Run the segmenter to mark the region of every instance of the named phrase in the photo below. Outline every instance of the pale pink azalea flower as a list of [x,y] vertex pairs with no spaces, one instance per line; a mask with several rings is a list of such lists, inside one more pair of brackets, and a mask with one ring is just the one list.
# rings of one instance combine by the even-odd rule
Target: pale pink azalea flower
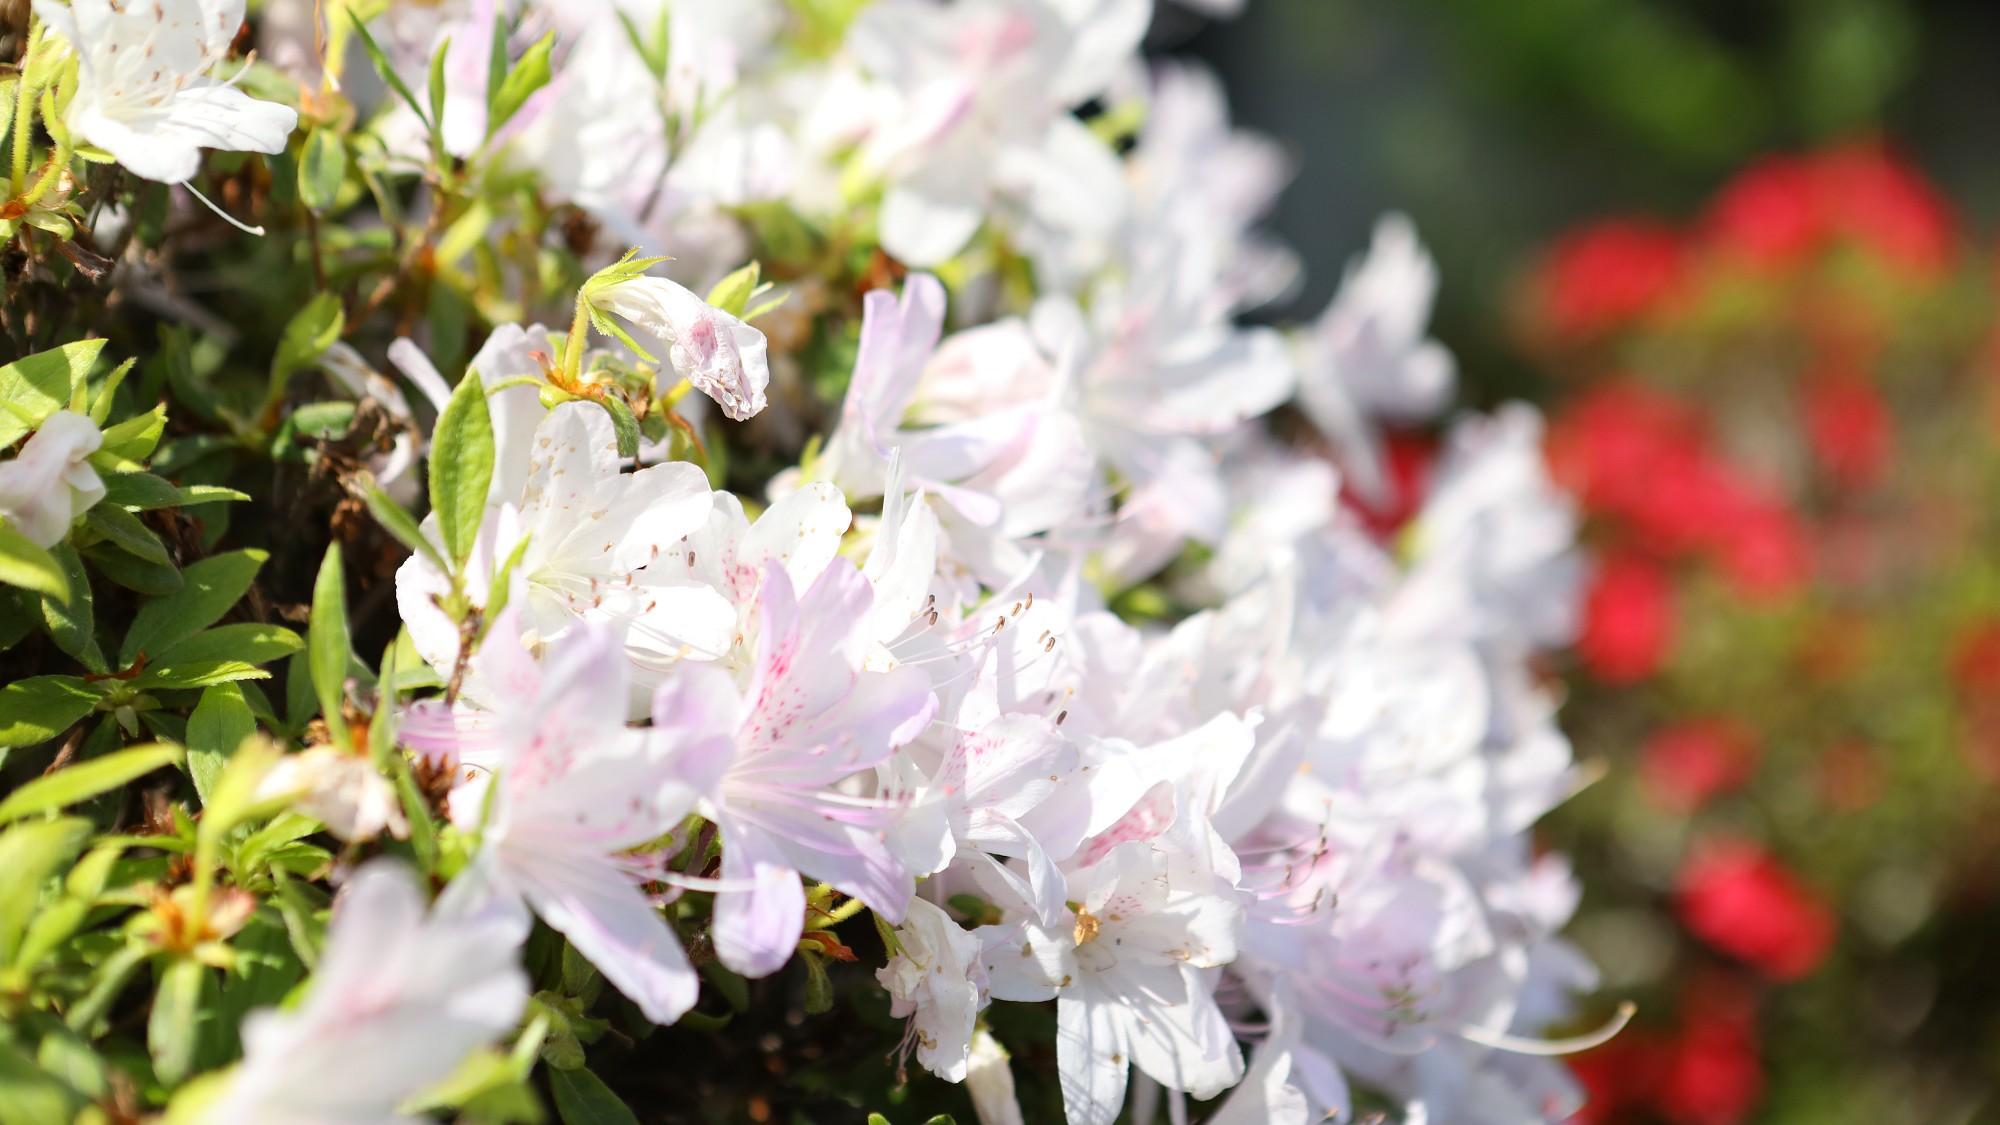
[[527,1001],[529,982],[518,961],[528,930],[526,918],[502,913],[457,917],[429,910],[412,875],[398,862],[381,858],[355,872],[337,899],[321,955],[302,999],[291,1007],[258,1009],[246,1018],[242,1030],[244,1058],[188,1116],[195,1123],[223,1125],[254,1121],[271,1125],[321,1125],[416,1121],[397,1110],[406,1100],[448,1077],[470,1053],[512,1032]]
[[627,666],[615,636],[602,626],[585,625],[550,647],[536,691],[498,701],[491,772],[477,772],[450,794],[450,812],[456,826],[479,835],[480,851],[446,891],[443,901],[455,912],[531,908],[656,1023],[671,1024],[693,1005],[700,985],[675,932],[639,885],[640,876],[622,853],[670,834],[729,761],[728,711],[677,682],[661,688],[657,706],[672,713],[674,722],[643,731],[626,727]]
[[655,704],[655,729],[673,729],[687,722],[677,709],[698,702],[734,733],[734,757],[702,798],[697,810],[718,826],[724,848],[712,929],[722,963],[748,977],[768,976],[789,960],[802,933],[806,901],[801,872],[862,900],[891,923],[901,920],[913,889],[912,875],[893,857],[884,838],[898,811],[891,803],[844,790],[924,729],[936,709],[927,676],[912,667],[867,673],[865,621],[872,596],[867,580],[846,560],[837,560],[801,595],[776,561],[767,561],[757,607],[761,620],[753,663],[742,691],[720,668],[691,664],[677,674],[678,693]]
[[0,518],[35,545],[48,549],[64,539],[72,523],[104,497],[106,489],[96,469],[86,460],[102,446],[102,433],[89,417],[60,409],[44,420],[13,459],[0,463]]
[[715,401],[725,415],[740,422],[764,410],[770,375],[765,334],[730,314],[709,304],[686,287],[663,277],[639,276],[591,292],[589,300],[600,310],[624,318],[667,345],[667,360],[672,373]]

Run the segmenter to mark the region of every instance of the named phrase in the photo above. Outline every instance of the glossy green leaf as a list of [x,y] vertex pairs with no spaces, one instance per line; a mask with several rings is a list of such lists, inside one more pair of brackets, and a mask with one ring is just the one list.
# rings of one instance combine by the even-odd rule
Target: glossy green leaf
[[232,682],[206,688],[189,718],[187,727],[188,769],[200,799],[206,805],[227,762],[244,740],[256,733],[256,723],[240,686]]
[[347,155],[344,143],[337,130],[323,126],[315,126],[308,136],[299,161],[298,188],[300,201],[315,213],[324,214],[334,206],[347,171]]
[[[68,407],[75,387],[84,381],[105,345],[103,338],[71,343],[0,366],[0,399],[39,421],[49,414]],[[12,444],[30,431],[30,425],[9,411],[0,411],[0,446]]]
[[57,737],[94,709],[100,697],[79,678],[70,676],[41,676],[13,682],[0,689],[0,750],[35,745]]
[[550,59],[556,36],[551,31],[528,48],[521,58],[506,75],[492,101],[489,114],[487,132],[489,139],[512,118],[533,94],[548,84],[552,74]]
[[269,556],[262,550],[248,549],[219,555],[191,564],[182,573],[185,585],[178,593],[146,603],[135,617],[120,650],[120,666],[129,666],[140,651],[157,652],[212,625],[240,600]]
[[349,744],[349,735],[342,707],[351,649],[342,561],[339,544],[329,544],[316,580],[310,618],[308,654],[310,673],[323,718],[334,740],[344,746]]
[[64,567],[48,551],[38,546],[4,523],[0,523],[0,583],[30,591],[60,602],[66,602],[71,594]]
[[458,564],[469,558],[481,523],[494,468],[495,448],[492,424],[483,384],[477,372],[468,369],[435,427],[430,462],[430,499],[446,555]]
[[637,1117],[596,1075],[586,1068],[566,1069],[550,1069],[547,1074],[558,1116],[565,1125],[637,1125]]
[[84,761],[28,781],[0,802],[0,824],[38,813],[51,812],[123,786],[136,779],[181,759],[182,748],[164,744],[148,744],[129,748]]

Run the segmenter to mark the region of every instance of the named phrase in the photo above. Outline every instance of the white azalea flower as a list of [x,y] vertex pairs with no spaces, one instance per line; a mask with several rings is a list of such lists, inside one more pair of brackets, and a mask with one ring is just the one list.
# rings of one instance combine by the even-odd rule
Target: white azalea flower
[[684,286],[662,277],[639,276],[592,291],[590,301],[600,310],[624,318],[667,345],[667,356],[672,372],[715,401],[730,419],[745,420],[761,412],[766,406],[765,390],[771,380],[764,333],[705,301]]
[[245,17],[245,0],[152,0],[124,3],[113,0],[74,0],[67,6],[51,0],[35,0],[34,13],[67,40],[81,61],[78,90],[66,113],[66,123],[80,138],[110,153],[120,164],[139,177],[169,183],[184,183],[199,171],[201,148],[274,154],[283,151],[298,118],[293,108],[255,99],[206,74],[225,57]]
[[913,898],[904,923],[895,931],[900,949],[876,975],[892,999],[891,1016],[911,1019],[908,1035],[919,1063],[946,1081],[958,1082],[966,1079],[978,1012],[985,1005],[985,979],[979,938],[957,925],[944,910],[921,898]]
[[191,1117],[196,1123],[222,1125],[253,1121],[278,1125],[415,1121],[397,1112],[399,1104],[450,1075],[468,1054],[512,1031],[527,1000],[528,978],[519,966],[519,948],[529,932],[525,919],[491,915],[456,918],[429,912],[412,875],[398,861],[374,860],[354,875],[337,899],[321,956],[301,1001],[293,1007],[253,1011],[243,1024],[244,1059]]
[[52,547],[66,536],[72,523],[104,497],[106,489],[99,475],[86,459],[102,446],[102,434],[91,418],[61,409],[46,418],[13,459],[0,464],[0,518],[37,546]]
[[[621,474],[615,432],[606,410],[591,402],[569,402],[550,412],[534,433],[529,470],[517,503],[490,508],[480,534],[478,575],[484,580],[525,535],[527,543],[513,574],[523,583],[523,625],[538,639],[553,640],[582,620],[614,625],[635,674],[629,712],[636,717],[646,713],[652,690],[675,662],[686,657],[713,659],[728,650],[737,622],[737,607],[676,564],[709,518],[713,501],[706,477],[693,464],[674,462]],[[447,578],[421,555],[414,555],[397,572],[398,603],[419,654],[448,676],[458,652],[457,628],[430,598],[450,587]],[[476,683],[467,694],[489,708],[496,702]],[[483,584],[472,592],[479,601],[486,595]]]

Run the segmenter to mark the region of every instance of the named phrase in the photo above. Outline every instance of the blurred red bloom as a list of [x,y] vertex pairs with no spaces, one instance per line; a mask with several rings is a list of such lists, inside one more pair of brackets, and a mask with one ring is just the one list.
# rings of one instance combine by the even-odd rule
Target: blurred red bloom
[[1685,271],[1685,253],[1679,235],[1666,224],[1641,217],[1602,221],[1565,235],[1550,252],[1540,274],[1541,312],[1548,326],[1560,336],[1570,338],[1590,336],[1631,323],[1658,310],[1678,289]]
[[1631,553],[1612,553],[1601,560],[1585,604],[1585,623],[1577,647],[1587,671],[1601,682],[1616,684],[1630,683],[1647,678],[1660,668],[1672,644],[1675,620],[1673,589],[1666,575],[1653,562]]
[[1817,460],[1830,477],[1848,487],[1861,488],[1877,482],[1890,459],[1893,437],[1893,422],[1878,390],[1865,380],[1851,376],[1837,376],[1811,381],[1803,392],[1807,436]]
[[1662,1115],[1681,1125],[1734,1125],[1747,1117],[1762,1093],[1763,1078],[1753,1026],[1745,1019],[1696,1010],[1665,1054],[1655,1098]]
[[1753,774],[1759,754],[1754,735],[1741,722],[1725,717],[1710,717],[1681,721],[1658,731],[1648,742],[1638,769],[1645,794],[1654,804],[1670,812],[1695,812],[1716,795],[1741,787]]
[[2000,697],[2000,618],[1988,616],[1973,621],[1961,630],[1955,645],[1951,666],[1953,680],[1964,698],[1977,701]]
[[1811,576],[1812,560],[1809,545],[1795,515],[1779,501],[1746,488],[1737,491],[1725,507],[1723,517],[1712,525],[1720,540],[1721,561],[1739,594],[1750,599],[1760,600],[1781,597],[1798,589]]
[[1635,1028],[1626,1030],[1607,1044],[1568,1058],[1565,1063],[1585,1090],[1586,1100],[1580,1110],[1569,1118],[1570,1125],[1606,1125],[1626,1118],[1625,1111],[1640,1108],[1651,1101],[1665,1058],[1662,1044],[1651,1034]]
[[1800,265],[1836,238],[1847,238],[1869,250],[1889,267],[1921,280],[1935,277],[1951,264],[1954,222],[1945,200],[1919,172],[1879,142],[1862,141],[1806,156],[1771,156],[1749,167],[1717,195],[1704,222],[1710,244],[1723,253],[1736,255],[1760,267],[1785,269]]
[[1830,909],[1780,862],[1753,843],[1743,840],[1714,840],[1702,845],[1680,871],[1677,906],[1683,923],[1697,936],[1714,947],[1750,963],[1777,980],[1795,980],[1812,972],[1826,956],[1835,935],[1835,922]]
[[1817,158],[1821,189],[1844,234],[1864,244],[1889,265],[1919,279],[1933,278],[1950,267],[1955,227],[1949,206],[1939,192],[1913,167],[1878,142],[1865,141],[1833,149]]
[[1350,489],[1341,489],[1341,497],[1360,518],[1364,526],[1377,537],[1386,538],[1396,533],[1415,515],[1428,493],[1436,456],[1434,439],[1425,434],[1393,431],[1386,435],[1384,446],[1385,494],[1379,501],[1371,503],[1359,497]]
[[1723,188],[1711,205],[1706,222],[1711,239],[1725,252],[1736,252],[1759,266],[1778,268],[1797,266],[1818,248],[1830,228],[1811,162],[1795,156],[1772,156],[1756,162]]

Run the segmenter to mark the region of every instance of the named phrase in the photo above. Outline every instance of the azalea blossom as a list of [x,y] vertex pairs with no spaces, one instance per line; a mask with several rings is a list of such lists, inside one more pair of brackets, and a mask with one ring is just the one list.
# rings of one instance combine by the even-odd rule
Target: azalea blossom
[[767,976],[788,961],[802,933],[806,902],[801,872],[862,900],[891,923],[902,920],[913,889],[913,878],[884,845],[883,831],[897,813],[893,804],[844,793],[837,787],[882,762],[927,726],[936,708],[927,677],[917,669],[864,672],[867,651],[863,626],[873,592],[852,564],[838,559],[802,593],[776,561],[766,561],[757,603],[762,622],[747,680],[740,690],[719,667],[689,664],[676,674],[677,692],[655,702],[655,729],[677,729],[689,721],[677,708],[697,705],[733,733],[733,757],[703,792],[698,811],[718,827],[724,849],[712,931],[721,962],[747,977]]
[[1378,222],[1368,254],[1350,266],[1338,292],[1310,334],[1303,338],[1299,404],[1331,442],[1365,497],[1380,499],[1385,483],[1378,424],[1422,422],[1444,408],[1455,385],[1456,365],[1448,350],[1424,336],[1438,285],[1437,267],[1418,241],[1413,225],[1401,215],[1388,215]]
[[984,1006],[984,971],[980,963],[980,943],[973,933],[958,926],[944,910],[921,898],[912,898],[904,924],[895,931],[899,948],[876,976],[892,998],[891,1015],[912,1020],[908,1035],[919,1063],[949,1082],[963,1081],[967,1075],[978,1011]]
[[987,929],[986,966],[995,999],[1030,1001],[1058,998],[1058,1058],[1066,1116],[1071,1125],[1110,1125],[1121,1113],[1131,1064],[1165,1086],[1203,1098],[1214,1096],[1243,1077],[1243,1058],[1202,971],[1234,960],[1242,921],[1241,908],[1211,885],[1189,885],[1172,877],[1173,857],[1140,841],[1116,846],[1095,864],[1072,875],[1070,889],[1079,904],[1068,924],[1048,929],[1031,922]]
[[[646,714],[652,689],[675,661],[690,656],[713,659],[727,649],[737,621],[735,606],[679,566],[686,540],[705,525],[714,502],[705,475],[691,463],[675,462],[621,474],[615,430],[605,409],[591,402],[569,402],[549,412],[533,434],[528,470],[518,501],[489,508],[479,536],[480,576],[485,579],[526,540],[512,574],[524,584],[522,624],[534,638],[550,640],[586,621],[612,625],[634,672],[635,692],[628,709],[635,715]],[[405,562],[397,577],[398,600],[418,651],[440,672],[449,676],[458,652],[457,627],[430,598],[448,588],[448,579],[420,554]],[[470,694],[478,702],[494,705],[485,685],[474,683]]]
[[325,1125],[330,1122],[415,1121],[398,1111],[404,1101],[448,1077],[468,1054],[512,1031],[528,999],[529,981],[519,964],[527,919],[494,913],[457,917],[428,910],[413,876],[399,862],[379,858],[353,874],[336,902],[320,958],[303,997],[294,1007],[258,1009],[246,1018],[242,1032],[244,1059],[191,1115],[195,1121],[221,1123],[255,1121],[283,1125]]
[[385,777],[368,756],[334,746],[322,745],[280,757],[260,782],[258,793],[263,799],[296,792],[296,808],[324,824],[327,830],[344,841],[355,842],[370,841],[386,831],[399,839],[408,836],[408,824],[394,785]]
[[656,1023],[673,1023],[694,1004],[699,983],[674,931],[622,861],[621,853],[672,832],[727,762],[726,709],[677,683],[662,688],[657,706],[675,719],[648,732],[626,728],[627,672],[616,636],[603,626],[585,625],[551,646],[535,691],[501,698],[493,733],[498,745],[490,772],[478,772],[450,794],[452,822],[479,836],[479,852],[443,895],[444,908],[467,915],[491,908],[517,914],[529,906]]
[[765,334],[706,302],[685,287],[665,278],[640,276],[613,283],[591,293],[589,299],[597,308],[625,319],[667,345],[667,356],[672,372],[715,401],[727,416],[738,421],[750,418],[766,408],[765,390],[770,381]]
[[234,86],[206,76],[224,58],[244,20],[245,0],[153,0],[147,3],[120,4],[107,0],[73,0],[68,6],[51,0],[34,0],[35,15],[67,40],[81,62],[78,91],[66,110],[66,125],[85,141],[110,153],[120,164],[141,178],[183,184],[199,171],[202,148],[275,154],[283,151],[299,117],[293,108],[249,97]]
[[65,538],[72,523],[104,497],[106,490],[101,477],[87,459],[102,446],[103,436],[91,418],[61,409],[44,420],[13,459],[0,463],[0,518],[34,544],[48,549]]

